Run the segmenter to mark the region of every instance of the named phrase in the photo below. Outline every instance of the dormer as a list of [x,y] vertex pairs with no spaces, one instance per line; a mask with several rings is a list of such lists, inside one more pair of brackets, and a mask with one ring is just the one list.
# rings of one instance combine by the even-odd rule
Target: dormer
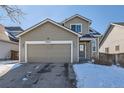
[[74,15],[70,17],[62,22],[64,26],[78,33],[83,34],[81,35],[88,34],[89,33],[89,29],[91,22],[92,21],[78,14],[77,14],[75,15]]

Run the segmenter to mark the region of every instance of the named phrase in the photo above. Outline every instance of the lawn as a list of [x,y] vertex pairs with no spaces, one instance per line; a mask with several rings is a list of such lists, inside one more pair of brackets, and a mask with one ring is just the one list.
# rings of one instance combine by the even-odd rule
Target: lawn
[[113,88],[117,87],[119,88],[124,87],[124,68],[118,67],[114,65],[110,66],[99,65],[86,63],[87,64],[77,64],[73,65],[74,71],[76,75],[76,78],[77,82],[76,86],[80,88]]

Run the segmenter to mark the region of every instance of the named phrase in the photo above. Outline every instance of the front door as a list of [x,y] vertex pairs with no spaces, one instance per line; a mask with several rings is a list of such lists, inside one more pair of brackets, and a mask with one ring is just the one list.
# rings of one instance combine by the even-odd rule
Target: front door
[[80,44],[79,52],[80,60],[80,61],[84,59],[85,59],[85,44]]

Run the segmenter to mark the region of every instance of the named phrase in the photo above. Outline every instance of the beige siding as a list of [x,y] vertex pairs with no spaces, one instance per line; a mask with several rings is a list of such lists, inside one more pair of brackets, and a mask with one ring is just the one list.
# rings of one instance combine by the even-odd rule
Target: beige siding
[[17,44],[7,43],[9,42],[0,41],[0,59],[5,59],[10,58],[10,51],[13,50],[18,51],[18,45]]
[[77,62],[78,60],[79,53],[78,49],[79,45],[79,40],[78,36],[65,30],[64,29],[54,25],[52,23],[48,22],[40,26],[25,34],[21,36],[20,43],[21,44],[20,47],[21,45],[20,50],[21,48],[20,54],[20,58],[21,60],[19,61],[24,62],[25,60],[24,61],[25,57],[25,41],[43,41],[48,39],[48,38],[52,41],[63,41],[72,40],[73,42],[73,49],[74,53],[73,58],[74,62]]
[[4,26],[0,24],[0,38],[1,40],[5,40],[9,41],[10,40],[5,30]]
[[89,22],[86,21],[78,17],[76,17],[64,23],[64,26],[68,27],[69,28],[70,28],[70,24],[79,23],[83,24],[82,25],[82,33],[81,34],[83,35],[89,33],[89,26],[90,26]]
[[[109,53],[111,54],[120,53],[124,53],[124,26],[121,26],[117,25],[119,26],[116,25],[112,30],[106,39],[102,46],[101,46],[99,51],[103,53],[105,53],[105,48],[109,48]],[[120,46],[120,51],[115,51],[115,46],[119,46],[118,45]]]
[[[90,23],[78,17],[76,17],[64,23],[64,27],[65,26],[69,28],[70,28],[70,25],[76,23],[81,23],[82,25],[82,35],[87,34],[89,33],[89,29]],[[97,47],[96,52],[91,53],[93,52],[92,51],[91,42],[87,42],[86,45],[86,54],[87,58],[91,58],[91,56],[94,57],[98,57],[99,43],[99,38],[96,38],[96,49]]]

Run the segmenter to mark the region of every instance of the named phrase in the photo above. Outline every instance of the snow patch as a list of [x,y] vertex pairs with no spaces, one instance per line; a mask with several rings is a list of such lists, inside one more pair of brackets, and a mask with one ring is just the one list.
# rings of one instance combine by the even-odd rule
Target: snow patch
[[124,87],[124,69],[113,65],[111,66],[107,66],[99,65],[91,64],[85,63],[87,64],[77,64],[73,65],[74,70],[76,75],[77,85],[77,87],[81,88],[82,87],[86,87],[93,88],[102,87],[100,88],[105,87],[103,88],[108,87]]
[[15,63],[17,64],[0,64],[0,77],[4,75],[8,72],[16,68],[17,68],[23,64]]
[[3,60],[5,61],[0,61],[0,65],[3,64],[13,64],[18,63],[18,60]]
[[28,80],[28,78],[24,78],[21,80],[26,81]]
[[4,67],[9,68],[10,68],[10,70],[16,69],[17,68],[23,64],[15,63],[17,64],[0,64],[0,68]]
[[12,70],[17,68],[21,66],[22,64],[17,63],[13,65],[11,69]]

